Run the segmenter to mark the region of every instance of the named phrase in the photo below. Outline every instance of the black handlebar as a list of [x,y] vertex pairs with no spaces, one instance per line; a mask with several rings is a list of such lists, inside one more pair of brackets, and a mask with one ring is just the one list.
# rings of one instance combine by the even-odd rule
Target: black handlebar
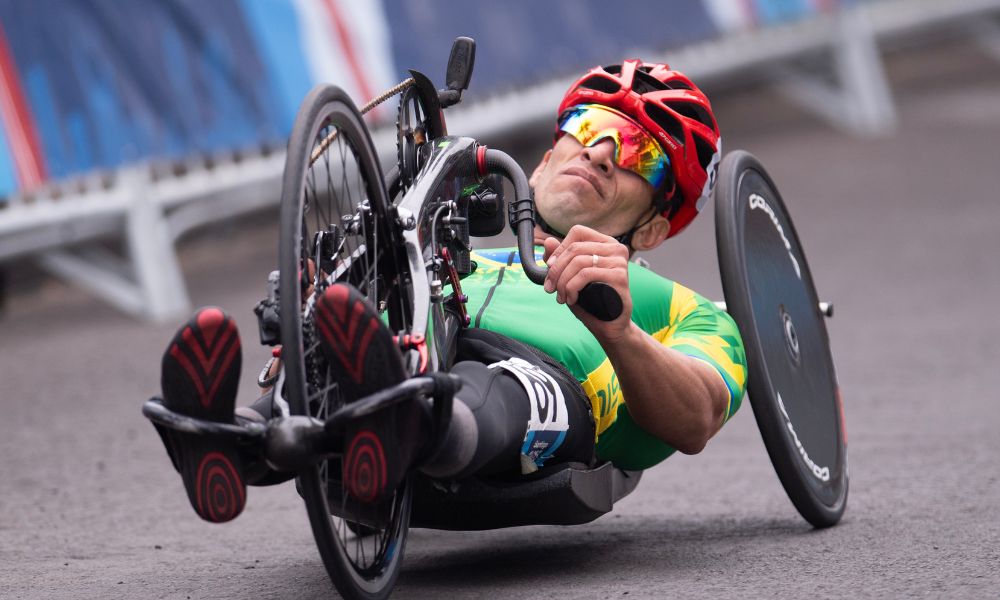
[[[548,268],[537,264],[534,257],[533,231],[534,227],[534,205],[527,178],[518,164],[507,154],[499,150],[487,149],[485,153],[485,171],[492,173],[498,173],[511,181],[515,189],[515,198],[509,206],[511,224],[515,231],[522,268],[529,279],[536,284],[542,284],[547,276]],[[602,321],[613,321],[621,315],[623,308],[622,299],[615,289],[603,282],[590,282],[579,292],[577,304],[590,314]]]

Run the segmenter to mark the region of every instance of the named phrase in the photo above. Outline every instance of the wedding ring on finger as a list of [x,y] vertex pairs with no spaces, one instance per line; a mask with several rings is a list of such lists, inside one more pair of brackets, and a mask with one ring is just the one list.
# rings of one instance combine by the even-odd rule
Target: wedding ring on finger
[[599,256],[593,253],[592,258],[592,266],[597,268],[598,264]]

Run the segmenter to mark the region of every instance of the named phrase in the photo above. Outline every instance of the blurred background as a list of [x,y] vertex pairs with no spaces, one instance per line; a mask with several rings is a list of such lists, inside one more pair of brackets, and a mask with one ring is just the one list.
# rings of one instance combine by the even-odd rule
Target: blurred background
[[[8,296],[24,287],[23,263],[82,288],[125,312],[157,321],[184,316],[192,305],[187,282],[176,259],[177,243],[187,235],[276,205],[284,146],[300,101],[315,84],[335,82],[361,105],[417,69],[441,81],[452,38],[461,33],[479,41],[474,83],[463,105],[448,113],[453,133],[508,141],[512,146],[538,144],[568,83],[585,68],[634,56],[669,61],[716,95],[736,89],[777,89],[785,100],[837,130],[865,138],[890,135],[898,127],[898,109],[885,69],[884,55],[946,35],[978,38],[985,52],[998,53],[994,2],[964,0],[942,4],[918,0],[898,1],[776,0],[628,1],[609,11],[604,1],[518,2],[493,7],[443,0],[352,2],[337,0],[221,0],[207,4],[190,0],[79,1],[43,0],[29,3],[0,0],[0,75],[3,91],[0,115],[0,257]],[[370,123],[387,164],[393,160],[395,105],[390,101],[370,114]]]
[[[650,0],[475,3],[452,0],[130,0],[0,0],[0,409],[0,597],[326,597],[333,594],[311,540],[301,503],[290,486],[251,491],[246,515],[232,525],[214,528],[197,521],[140,405],[158,390],[160,354],[176,328],[196,306],[216,304],[234,315],[245,335],[241,404],[254,399],[257,370],[270,351],[257,345],[253,308],[277,259],[277,210],[286,139],[300,100],[318,82],[343,86],[359,106],[417,68],[441,86],[451,41],[460,34],[477,39],[477,62],[466,99],[447,113],[450,134],[471,135],[511,153],[530,171],[550,144],[556,105],[572,79],[588,67],[632,57],[670,62],[709,93],[723,134],[723,150],[747,149],[763,160],[781,190],[807,252],[821,297],[837,307],[828,326],[841,381],[850,437],[852,486],[847,514],[839,527],[815,534],[796,516],[774,476],[747,406],[701,456],[676,456],[648,473],[638,491],[597,522],[578,528],[528,528],[478,534],[413,532],[398,591],[401,597],[477,596],[499,585],[507,592],[587,597],[680,595],[684,597],[990,595],[1000,586],[1000,504],[995,365],[1000,274],[997,142],[1000,138],[1000,0]],[[711,209],[685,232],[646,257],[655,271],[721,300]],[[395,162],[395,102],[391,99],[366,117],[385,166]]]

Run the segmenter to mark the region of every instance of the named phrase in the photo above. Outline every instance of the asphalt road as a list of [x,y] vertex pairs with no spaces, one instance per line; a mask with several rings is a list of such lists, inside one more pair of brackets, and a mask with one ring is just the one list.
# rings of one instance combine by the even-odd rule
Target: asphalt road
[[[772,471],[748,406],[698,456],[676,456],[646,473],[637,491],[593,524],[573,527],[535,527],[476,533],[412,530],[396,596],[403,598],[583,597],[979,597],[1000,595],[1000,492],[997,343],[1000,332],[995,307],[1000,299],[1000,174],[995,147],[1000,137],[1000,65],[965,45],[929,48],[889,60],[902,123],[894,136],[869,140],[839,134],[765,90],[726,93],[715,100],[728,149],[748,148],[770,169],[790,207],[823,298],[836,302],[836,316],[828,323],[845,403],[850,448],[851,490],[847,513],[838,527],[815,532],[795,513]],[[158,390],[158,361],[175,325],[151,326],[128,319],[75,289],[50,281],[23,289],[15,282],[0,329],[0,598],[335,598],[313,543],[303,507],[292,486],[251,490],[245,514],[227,526],[205,524],[195,516],[152,428],[139,414],[140,403]],[[259,219],[217,229],[181,244],[186,276],[196,304],[216,304],[233,313],[245,333],[243,403],[252,400],[256,370],[268,353],[256,344],[252,312],[276,255],[276,226]],[[649,256],[656,270],[721,299],[710,213],[683,234]],[[526,164],[540,156],[537,145],[521,152]]]

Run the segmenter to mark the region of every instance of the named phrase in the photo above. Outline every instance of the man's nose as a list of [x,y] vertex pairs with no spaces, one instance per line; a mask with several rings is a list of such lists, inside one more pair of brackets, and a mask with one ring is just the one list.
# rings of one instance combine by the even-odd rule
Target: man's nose
[[616,148],[614,140],[607,138],[589,147],[584,147],[582,155],[585,160],[593,163],[596,168],[606,175],[611,175],[615,166],[614,159]]

